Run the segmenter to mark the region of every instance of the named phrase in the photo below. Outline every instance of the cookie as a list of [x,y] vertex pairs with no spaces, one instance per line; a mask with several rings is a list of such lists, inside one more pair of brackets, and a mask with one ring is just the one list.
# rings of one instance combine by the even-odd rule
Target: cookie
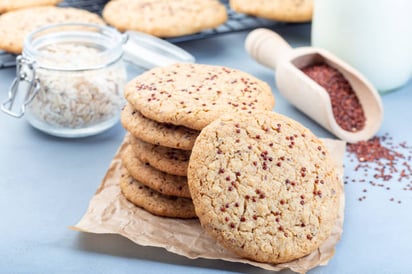
[[313,0],[256,0],[252,1],[248,0],[230,0],[229,2],[231,9],[238,12],[243,13],[250,15],[264,18],[272,20],[287,22],[306,22],[312,20],[313,6]]
[[116,1],[111,1],[105,6],[102,14],[104,19],[111,25],[122,31],[131,30],[144,32],[159,37],[172,37],[186,35],[195,33],[205,29],[214,28],[224,23],[227,19],[226,7],[216,0],[119,0]]
[[50,6],[46,6],[42,7],[35,7],[8,12],[0,16],[0,49],[13,53],[18,54],[22,52],[24,38],[27,34],[36,29],[49,24],[58,23],[80,22],[87,23],[104,24],[104,22],[98,15],[85,10],[73,8],[66,8]]
[[127,170],[123,168],[120,180],[120,189],[125,198],[135,205],[157,216],[177,218],[196,218],[194,207],[191,199],[184,198],[164,195],[157,192],[140,183],[128,174]]
[[198,64],[176,64],[165,67],[160,67],[149,70],[129,82],[125,90],[125,96],[132,105],[146,117],[161,123],[167,123],[184,126],[196,130],[200,130],[221,115],[228,112],[250,112],[256,109],[271,110],[274,105],[274,98],[268,84],[244,72],[226,67]]
[[177,176],[168,174],[155,169],[148,164],[141,161],[136,156],[132,147],[128,146],[122,154],[122,164],[127,170],[130,175],[142,184],[162,194],[167,195],[180,197],[191,198],[187,182],[187,177],[181,176]]
[[187,169],[189,161],[191,151],[174,149],[151,144],[142,141],[137,138],[131,136],[129,140],[130,140],[130,144],[134,151],[137,158],[139,158],[142,162],[150,164],[154,168],[172,175],[183,176],[187,176]]
[[191,150],[199,132],[185,127],[172,125],[173,124],[158,123],[145,117],[139,112],[133,108],[130,104],[127,104],[121,113],[121,122],[125,129],[131,133],[136,137],[148,143],[173,148],[185,150]]
[[60,0],[11,0],[0,0],[0,13],[8,12],[9,11],[19,9],[32,7],[41,6],[55,5],[62,1]]
[[203,228],[220,243],[240,256],[256,261],[276,264],[290,261],[304,256],[315,250],[329,237],[338,213],[339,182],[330,156],[322,141],[302,125],[282,115],[267,111],[258,111],[250,115],[241,114],[224,116],[204,128],[194,144],[188,171],[188,182],[196,212]]

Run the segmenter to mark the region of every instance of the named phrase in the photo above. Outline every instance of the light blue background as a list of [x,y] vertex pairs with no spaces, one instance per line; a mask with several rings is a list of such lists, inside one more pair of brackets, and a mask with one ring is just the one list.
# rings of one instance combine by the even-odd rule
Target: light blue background
[[[248,265],[205,259],[190,260],[158,248],[138,246],[126,239],[115,235],[96,235],[72,231],[68,227],[77,223],[85,212],[89,202],[100,183],[112,158],[123,138],[124,131],[120,124],[100,135],[81,139],[65,139],[49,136],[32,128],[23,118],[19,120],[0,114],[0,273],[237,273],[270,273]],[[397,181],[393,179],[393,186],[390,191],[353,183],[345,184],[346,202],[344,233],[336,249],[336,253],[328,265],[314,269],[309,273],[412,273],[412,192],[403,192]],[[275,110],[299,121],[311,129],[320,137],[333,137],[283,99],[274,85],[274,73],[251,59],[244,50],[245,31],[204,40],[179,44],[194,55],[199,63],[223,65],[244,70],[269,83],[277,100]],[[379,136],[387,132],[394,137],[394,141],[406,141],[412,146],[412,80],[407,85],[396,91],[382,96],[385,112],[384,120]],[[310,24],[278,26],[274,29],[286,38],[295,47],[310,44]],[[0,99],[5,99],[7,89],[15,74],[14,69],[2,69],[0,73]],[[367,199],[362,202],[357,201],[364,188],[368,188]],[[344,171],[351,179],[357,176],[350,167]],[[389,202],[390,197],[402,199],[402,204]],[[138,72],[131,69],[129,77],[133,77]]]

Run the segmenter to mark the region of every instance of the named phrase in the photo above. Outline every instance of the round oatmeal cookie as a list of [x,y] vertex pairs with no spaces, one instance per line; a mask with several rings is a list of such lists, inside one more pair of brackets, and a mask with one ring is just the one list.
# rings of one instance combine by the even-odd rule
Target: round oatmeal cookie
[[180,197],[191,198],[187,182],[187,177],[168,174],[160,171],[152,167],[148,163],[144,163],[136,156],[132,147],[128,146],[122,154],[121,156],[123,165],[131,176],[141,183],[154,190],[162,194]]
[[188,182],[197,215],[206,231],[220,243],[240,256],[257,261],[276,264],[290,261],[305,256],[319,247],[329,236],[337,217],[338,209],[339,181],[334,169],[332,161],[323,142],[301,124],[286,117],[269,111],[257,111],[251,115],[243,114],[223,116],[203,129],[196,141],[192,153],[188,170]]
[[136,137],[148,143],[173,148],[185,150],[191,150],[196,139],[199,134],[199,131],[193,130],[185,127],[172,125],[173,124],[160,123],[146,118],[129,104],[127,104],[121,113],[121,122],[124,128]]
[[105,24],[103,20],[98,15],[85,10],[74,8],[66,8],[50,6],[44,6],[42,7],[35,7],[17,10],[6,13],[0,16],[0,49],[13,53],[18,54],[22,52],[24,38],[27,34],[36,29],[49,24],[60,23],[78,22],[85,23]]
[[240,13],[244,13],[250,15],[278,21],[289,22],[306,22],[311,21],[313,12],[313,0],[256,0],[252,1],[248,0],[230,0],[230,7],[235,11]]
[[157,216],[177,218],[196,218],[194,207],[191,199],[164,195],[153,190],[137,181],[123,168],[120,180],[120,189],[125,198],[135,205]]
[[55,5],[62,1],[63,0],[0,0],[0,13],[8,12],[9,11],[19,9],[27,8],[31,7],[42,6]]
[[226,7],[216,0],[176,0],[172,1],[168,0],[118,0],[116,1],[111,1],[105,6],[102,14],[104,19],[111,25],[122,31],[131,30],[144,32],[155,36],[164,37],[172,37],[191,34],[207,29],[216,27],[224,23],[227,19]]
[[245,112],[249,113],[256,109],[271,110],[274,106],[274,98],[268,84],[244,72],[226,67],[200,64],[175,64],[165,67],[159,67],[145,72],[128,83],[125,90],[125,96],[132,105],[146,117],[161,123],[167,123],[184,126],[196,130],[200,130],[224,113],[233,112]]
[[187,169],[191,152],[187,150],[182,150],[165,147],[160,146],[147,143],[137,138],[130,136],[129,142],[135,153],[136,157],[140,159],[140,161],[150,164],[154,168],[169,174],[180,176],[187,176]]

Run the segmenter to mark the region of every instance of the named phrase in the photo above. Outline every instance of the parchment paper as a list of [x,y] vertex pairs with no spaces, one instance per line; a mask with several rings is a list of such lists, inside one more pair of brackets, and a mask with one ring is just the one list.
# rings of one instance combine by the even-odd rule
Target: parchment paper
[[121,162],[120,154],[127,145],[123,142],[114,157],[101,184],[91,200],[87,211],[78,224],[70,228],[83,232],[119,234],[142,246],[162,247],[171,252],[193,259],[197,258],[218,259],[233,262],[241,262],[265,269],[277,271],[288,268],[295,272],[304,273],[319,265],[326,265],[334,254],[335,246],[341,237],[344,217],[343,165],[343,160],[345,148],[345,142],[327,139],[323,139],[333,158],[341,183],[341,189],[339,215],[331,235],[327,241],[317,250],[307,256],[291,262],[275,265],[256,262],[238,257],[218,244],[202,230],[198,219],[186,220],[157,217],[135,206],[124,198],[120,192],[119,183]]

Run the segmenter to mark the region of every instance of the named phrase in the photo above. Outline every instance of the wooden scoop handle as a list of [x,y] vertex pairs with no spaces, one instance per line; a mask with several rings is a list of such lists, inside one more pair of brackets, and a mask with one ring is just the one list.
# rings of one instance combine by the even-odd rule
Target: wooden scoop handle
[[280,36],[274,32],[268,29],[263,28],[259,28],[254,30],[250,32],[246,38],[245,45],[247,52],[259,63],[275,70],[277,66],[282,59],[289,54],[292,49],[290,45]]

